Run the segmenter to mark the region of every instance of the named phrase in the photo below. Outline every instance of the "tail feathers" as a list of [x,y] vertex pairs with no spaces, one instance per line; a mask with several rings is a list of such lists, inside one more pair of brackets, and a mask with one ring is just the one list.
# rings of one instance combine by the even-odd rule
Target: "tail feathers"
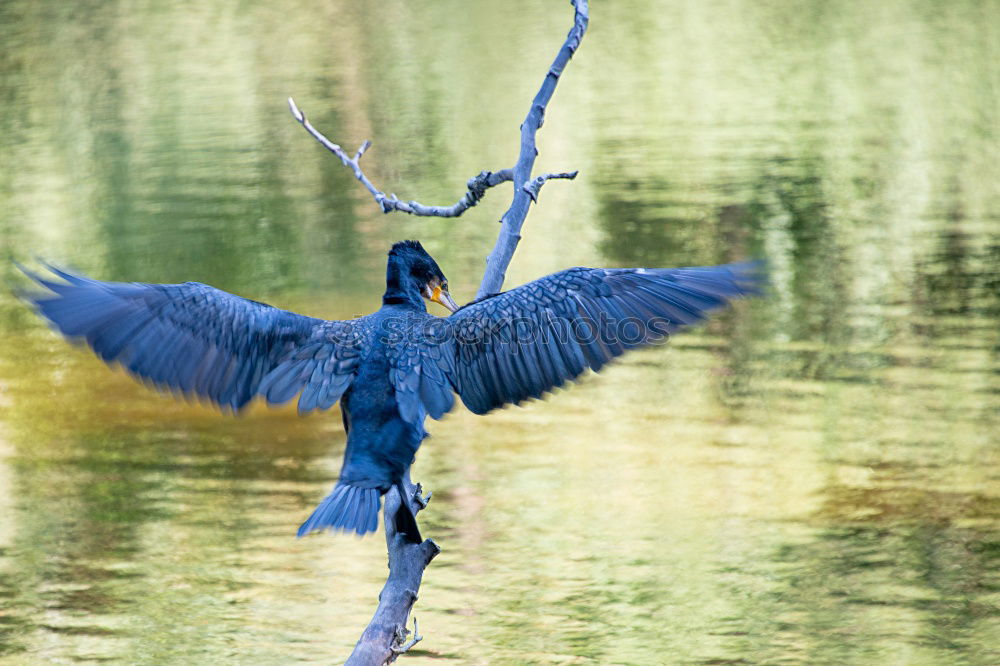
[[298,538],[311,532],[332,529],[348,532],[353,531],[360,535],[376,531],[378,524],[378,514],[381,502],[381,492],[376,488],[364,488],[338,483],[333,490],[319,505],[298,530]]

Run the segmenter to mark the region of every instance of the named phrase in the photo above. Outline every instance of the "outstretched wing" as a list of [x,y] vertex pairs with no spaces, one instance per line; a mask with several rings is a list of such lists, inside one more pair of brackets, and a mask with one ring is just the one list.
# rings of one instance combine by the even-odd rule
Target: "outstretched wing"
[[611,269],[571,268],[461,308],[447,320],[453,325],[455,360],[449,377],[467,408],[480,415],[507,403],[518,403],[530,397],[536,398],[578,376],[587,368],[599,371],[608,361],[631,349],[649,344],[681,328],[701,321],[709,311],[726,305],[730,299],[755,292],[762,279],[758,264],[736,264],[724,266],[674,269]]
[[43,278],[19,266],[23,272],[50,292],[24,296],[62,333],[70,339],[83,339],[107,363],[117,363],[161,388],[206,397],[224,408],[241,409],[258,393],[274,404],[286,403],[301,391],[299,410],[331,408],[350,384],[359,362],[361,343],[353,322],[324,320],[303,316],[248,300],[197,282],[173,285],[103,282],[48,266],[61,281]]

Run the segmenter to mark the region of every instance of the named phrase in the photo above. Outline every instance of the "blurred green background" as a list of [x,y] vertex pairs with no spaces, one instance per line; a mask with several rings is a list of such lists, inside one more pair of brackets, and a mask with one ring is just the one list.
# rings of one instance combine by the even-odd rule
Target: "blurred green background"
[[[706,264],[758,256],[772,267],[772,292],[663,347],[640,353],[548,400],[481,418],[462,412],[434,424],[412,472],[435,496],[420,522],[445,550],[428,570],[415,611],[426,639],[404,660],[409,664],[1000,664],[1000,6],[993,0],[595,1],[587,37],[560,84],[539,136],[539,170],[581,170],[576,182],[549,182],[527,221],[507,286],[572,265],[653,266]],[[25,284],[6,259],[42,256],[104,279],[173,282],[195,280],[312,315],[344,319],[378,307],[389,243],[419,237],[439,261],[460,300],[472,298],[511,191],[504,185],[457,221],[383,215],[352,175],[291,120],[284,99],[292,94],[317,127],[350,149],[371,138],[365,165],[374,182],[403,198],[450,205],[479,170],[509,167],[517,156],[518,124],[571,22],[566,1],[309,1],[5,0],[0,6],[0,456],[0,663],[329,663],[347,655],[370,616],[386,572],[384,541],[325,535],[296,541],[293,532],[335,480],[345,441],[337,412],[306,418],[257,406],[238,419],[158,395],[57,338],[10,291]]]

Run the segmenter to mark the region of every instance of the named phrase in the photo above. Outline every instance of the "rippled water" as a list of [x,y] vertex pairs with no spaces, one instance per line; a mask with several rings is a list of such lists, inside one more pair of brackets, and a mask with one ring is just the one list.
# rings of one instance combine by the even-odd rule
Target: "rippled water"
[[[581,169],[576,182],[550,182],[528,220],[508,285],[571,265],[688,265],[761,255],[771,264],[773,291],[663,348],[637,354],[543,403],[482,418],[459,412],[432,426],[413,473],[435,496],[421,523],[445,550],[428,570],[415,611],[425,638],[405,663],[1000,664],[1000,21],[996,2],[708,2],[594,2],[591,30],[556,94],[540,136],[541,170]],[[511,165],[517,150],[517,125],[571,18],[565,2],[80,2],[9,0],[0,5],[0,240],[4,257],[56,259],[104,279],[203,282],[309,314],[345,318],[377,307],[388,243],[416,236],[436,255],[459,296],[472,297],[510,191],[500,188],[458,221],[382,216],[354,179],[291,120],[283,101],[291,93],[317,126],[349,146],[374,139],[365,160],[374,180],[403,197],[451,204],[472,174]],[[4,289],[0,301],[0,663],[328,663],[346,656],[370,615],[385,573],[384,543],[334,535],[295,540],[293,531],[335,479],[345,440],[337,413],[307,418],[258,406],[239,419],[157,395],[58,339]],[[0,263],[4,283],[23,285],[9,264]]]

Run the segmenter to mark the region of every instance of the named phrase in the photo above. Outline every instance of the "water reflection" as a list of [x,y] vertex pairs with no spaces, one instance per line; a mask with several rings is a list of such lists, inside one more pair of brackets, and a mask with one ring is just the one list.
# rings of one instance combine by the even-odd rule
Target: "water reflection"
[[[512,284],[570,265],[672,265],[764,257],[772,274],[771,292],[663,348],[636,356],[542,403],[481,418],[460,412],[433,426],[414,473],[436,495],[422,522],[445,549],[428,573],[416,611],[426,638],[411,663],[995,663],[1000,644],[998,455],[1000,266],[997,11],[989,1],[934,4],[895,0],[877,5],[702,2],[662,6],[628,1],[593,8],[592,30],[561,84],[540,136],[540,169],[582,169],[577,182],[547,184],[509,276]],[[283,100],[292,93],[317,125],[348,146],[373,138],[366,168],[386,190],[431,203],[454,202],[469,175],[510,163],[525,105],[566,26],[565,10],[534,3],[283,3],[161,7],[16,1],[0,4],[5,46],[0,59],[0,178],[0,243],[6,256],[61,260],[106,279],[204,282],[312,315],[348,317],[377,307],[389,241],[418,236],[440,260],[458,293],[472,296],[508,193],[499,189],[460,221],[383,217],[350,174],[290,121]],[[5,291],[0,307],[0,659],[11,664],[74,660],[143,663],[333,661],[350,652],[384,577],[384,546],[376,539],[291,537],[336,474],[344,439],[337,414],[307,418],[257,407],[238,419],[155,395],[57,339]],[[21,285],[11,266],[0,262],[3,282]],[[508,68],[510,48],[525,60]]]

